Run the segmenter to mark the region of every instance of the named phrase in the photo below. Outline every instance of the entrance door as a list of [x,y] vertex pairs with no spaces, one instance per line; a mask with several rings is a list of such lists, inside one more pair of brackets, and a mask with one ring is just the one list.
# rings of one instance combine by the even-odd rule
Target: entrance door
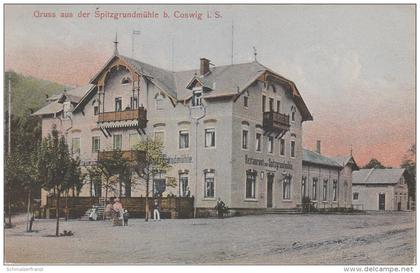
[[379,194],[379,210],[385,210],[385,194]]
[[401,211],[401,202],[398,202],[398,211]]
[[269,208],[273,207],[273,201],[272,203],[273,195],[273,180],[274,176],[272,175],[267,175],[267,208]]

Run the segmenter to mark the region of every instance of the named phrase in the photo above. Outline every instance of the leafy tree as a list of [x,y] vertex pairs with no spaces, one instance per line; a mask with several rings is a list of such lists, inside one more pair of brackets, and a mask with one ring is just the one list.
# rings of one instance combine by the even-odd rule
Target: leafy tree
[[407,182],[409,192],[409,196],[415,200],[416,200],[416,163],[415,159],[416,153],[416,146],[417,145],[413,144],[408,151],[408,152],[404,157],[400,166],[406,170],[405,174],[405,178]]
[[[91,188],[93,188],[95,189],[95,196],[101,196],[102,182],[102,173],[100,169],[95,165],[86,167],[87,175],[89,178]],[[91,197],[92,195],[92,190],[90,193]],[[96,192],[97,189],[99,192],[100,193]]]
[[372,158],[366,165],[361,168],[364,169],[369,169],[373,168],[378,169],[384,169],[388,167],[386,167],[378,160],[374,158]]
[[163,152],[163,145],[162,141],[151,139],[148,137],[142,139],[138,145],[134,148],[133,152],[134,156],[133,169],[137,174],[139,178],[143,179],[146,185],[146,192],[145,221],[148,221],[149,209],[149,196],[150,182],[156,174],[160,173],[165,172],[171,167],[168,162]]
[[72,189],[73,198],[75,195],[79,196],[81,190],[84,185],[84,182],[85,174],[82,174],[80,166],[80,161],[78,158],[74,159],[75,158],[70,158],[68,163],[69,163],[66,174],[65,173],[64,185],[63,185],[65,189],[65,209],[66,221],[68,218],[68,206],[67,201],[70,189],[71,191]]
[[5,198],[7,205],[6,204],[7,210],[8,221],[5,227],[12,227],[12,222],[11,218],[12,212],[13,200],[15,200],[21,188],[22,180],[23,180],[21,175],[22,171],[22,159],[18,153],[13,153],[6,157],[5,176],[5,183],[4,187],[5,191]]
[[109,191],[116,191],[116,187],[117,185],[120,191],[119,195],[121,196],[122,184],[121,180],[121,176],[125,173],[128,168],[128,164],[127,160],[123,157],[123,153],[117,150],[109,153],[105,154],[99,159],[97,164],[94,169],[91,170],[94,172],[99,171],[102,175],[104,179],[102,185],[105,190],[105,200],[107,200]]
[[60,199],[61,194],[67,190],[69,184],[67,178],[69,174],[69,169],[71,169],[71,160],[68,147],[63,136],[59,137],[58,131],[54,128],[47,138],[44,138],[40,147],[37,162],[38,176],[38,180],[42,181],[42,186],[45,190],[49,191],[53,190],[56,197],[56,236],[59,237],[59,221]]

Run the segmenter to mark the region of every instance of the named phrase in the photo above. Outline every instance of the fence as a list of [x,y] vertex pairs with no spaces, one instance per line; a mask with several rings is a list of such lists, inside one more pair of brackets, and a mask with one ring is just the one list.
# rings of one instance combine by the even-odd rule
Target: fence
[[[193,207],[194,201],[193,197],[163,197],[158,199],[160,205],[162,217],[169,218],[193,218]],[[100,202],[100,197],[66,197],[60,197],[60,217],[65,217],[65,208],[67,207],[69,218],[78,218],[84,215],[86,211],[94,205],[102,205]],[[123,208],[128,210],[130,217],[139,218],[145,218],[145,211],[146,197],[120,197]],[[42,215],[47,218],[55,217],[55,213],[57,204],[57,197],[48,197],[46,206],[42,210]],[[152,212],[153,208],[154,199],[150,197],[149,200],[149,208]]]

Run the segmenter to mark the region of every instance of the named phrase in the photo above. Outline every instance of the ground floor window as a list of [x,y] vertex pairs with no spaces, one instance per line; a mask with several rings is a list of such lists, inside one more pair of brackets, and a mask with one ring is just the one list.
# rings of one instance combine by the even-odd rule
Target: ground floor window
[[359,198],[359,194],[360,193],[356,192],[354,193],[353,194],[353,200],[358,200]]
[[80,154],[80,138],[78,137],[76,138],[72,138],[72,153],[75,154]]
[[246,198],[249,199],[255,199],[256,195],[256,182],[257,172],[255,171],[248,170],[246,174]]
[[337,201],[337,180],[333,180],[333,201]]
[[183,197],[189,196],[190,192],[189,194],[188,179],[188,173],[181,173],[179,176],[179,180],[180,186],[179,184],[180,192],[180,196]]
[[113,135],[113,150],[122,150],[122,135],[118,134],[119,135]]
[[153,190],[154,196],[160,196],[166,189],[166,177],[165,179],[166,174],[161,172],[154,175],[153,180]]
[[314,177],[312,183],[312,200],[317,200],[317,186],[318,178]]
[[291,192],[291,176],[288,176],[283,179],[283,199],[286,200],[290,200]]
[[204,175],[204,184],[205,188],[204,197],[207,198],[214,198],[214,172],[205,172]]
[[306,197],[307,180],[307,177],[303,176],[302,178],[301,193],[302,198]]
[[100,148],[100,137],[98,136],[93,136],[92,139],[92,151],[93,153],[98,152],[99,152]]
[[328,180],[324,179],[323,182],[323,201],[327,201],[327,192],[328,184]]

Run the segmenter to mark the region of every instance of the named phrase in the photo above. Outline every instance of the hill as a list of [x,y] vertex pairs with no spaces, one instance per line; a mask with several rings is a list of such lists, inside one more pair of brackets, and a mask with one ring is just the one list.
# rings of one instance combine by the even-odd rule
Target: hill
[[5,72],[4,77],[4,111],[8,111],[8,75],[11,74],[12,86],[12,114],[18,117],[29,116],[31,112],[35,111],[47,104],[46,99],[49,96],[60,93],[66,88],[66,86],[45,80],[39,79],[29,76],[25,76],[15,72]]

